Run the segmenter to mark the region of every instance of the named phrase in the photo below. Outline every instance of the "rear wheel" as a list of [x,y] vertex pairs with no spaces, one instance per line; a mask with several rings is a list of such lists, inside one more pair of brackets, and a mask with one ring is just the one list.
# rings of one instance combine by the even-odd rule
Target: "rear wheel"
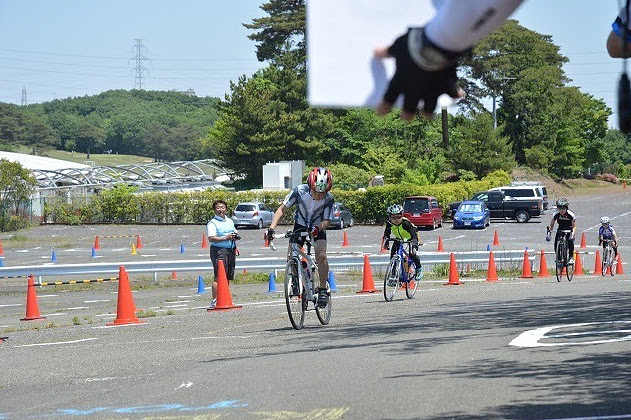
[[263,227],[263,223],[262,219],[259,219],[257,226],[257,229],[262,229]]
[[299,275],[299,267],[298,260],[292,258],[287,264],[285,274],[284,289],[286,304],[290,321],[293,327],[298,330],[303,328],[306,305],[303,304],[303,295]]
[[384,297],[387,302],[390,302],[393,298],[395,294],[398,287],[400,275],[400,266],[401,262],[400,257],[396,256],[391,259],[387,270],[386,271],[384,279]]
[[609,262],[610,270],[610,275],[613,276],[615,275],[616,268],[617,262],[615,261],[612,248],[609,248],[609,258],[610,264]]
[[[406,295],[409,299],[413,298],[417,290],[419,285],[420,279],[419,279],[414,278],[409,280],[406,284]],[[421,279],[422,277],[423,269],[421,265]]]
[[574,273],[574,264],[567,264],[566,267],[566,274],[568,281],[572,281]]
[[524,210],[519,210],[521,211],[517,211],[515,215],[515,220],[519,223],[523,223],[527,222],[530,218],[530,216],[528,212]]
[[326,306],[321,308],[316,305],[316,313],[319,320],[322,325],[328,325],[331,317],[332,303],[331,290],[329,284],[327,280],[327,293],[328,297]]
[[340,224],[339,229],[342,230],[343,230],[345,226],[344,227],[344,222],[343,218],[340,218]]

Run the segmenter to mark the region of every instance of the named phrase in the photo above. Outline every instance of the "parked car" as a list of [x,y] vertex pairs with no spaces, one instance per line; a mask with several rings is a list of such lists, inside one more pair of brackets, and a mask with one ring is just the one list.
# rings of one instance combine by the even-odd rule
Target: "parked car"
[[254,227],[260,229],[271,225],[272,219],[274,213],[265,203],[251,202],[247,202],[243,203],[239,203],[236,207],[233,213],[232,219],[236,227],[243,226]]
[[336,228],[343,229],[346,227],[350,227],[354,224],[354,220],[352,214],[348,208],[341,203],[336,202],[334,205],[334,209],[333,216],[329,225]]
[[436,197],[424,196],[413,196],[405,198],[403,209],[403,216],[409,219],[414,224],[417,226],[424,226],[434,228],[442,226],[442,209],[439,205]]
[[543,200],[543,206],[544,210],[548,210],[548,197],[547,188],[538,181],[516,181],[511,183],[511,187],[515,187],[530,186],[537,188],[540,192],[541,196]]
[[547,209],[548,204],[547,199],[547,191],[544,186],[536,185],[522,185],[520,186],[506,186],[491,188],[490,191],[501,191],[505,192],[506,196],[511,197],[516,200],[531,200],[539,198],[542,199],[543,209]]
[[490,224],[490,211],[483,201],[464,201],[459,206],[453,218],[453,228],[473,227],[472,228],[478,227],[483,229]]
[[[520,223],[527,222],[532,217],[537,217],[541,215],[543,210],[542,200],[538,198],[531,200],[518,200],[508,196],[502,191],[483,191],[475,194],[469,201],[484,201],[490,211],[491,218],[508,219],[514,219]],[[450,209],[449,213],[452,218],[461,202],[454,202],[449,204]]]

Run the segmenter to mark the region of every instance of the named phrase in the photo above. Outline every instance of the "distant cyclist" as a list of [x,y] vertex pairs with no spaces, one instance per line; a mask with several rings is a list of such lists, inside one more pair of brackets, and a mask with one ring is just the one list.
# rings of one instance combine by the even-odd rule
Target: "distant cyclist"
[[410,256],[416,267],[415,276],[416,281],[422,279],[422,270],[420,260],[416,252],[419,246],[418,240],[417,227],[407,219],[403,217],[403,207],[398,204],[393,204],[387,208],[388,218],[383,236],[385,249],[389,249],[388,240],[392,234],[395,239],[391,251],[391,258],[395,255],[399,248],[401,241],[410,240],[412,244]]
[[[319,281],[318,306],[325,307],[328,301],[327,287],[326,283],[328,278],[329,266],[326,253],[327,247],[326,229],[329,225],[333,212],[334,198],[329,191],[332,187],[332,173],[325,167],[315,167],[309,173],[307,183],[298,186],[288,193],[281,205],[275,213],[267,234],[269,241],[273,240],[276,227],[287,209],[295,205],[294,224],[293,231],[306,230],[311,232],[314,241],[315,257],[318,267]],[[304,237],[297,241],[301,247],[304,243]]]
[[604,240],[610,241],[614,251],[614,259],[618,258],[617,257],[618,251],[618,240],[617,235],[612,225],[611,226],[609,217],[605,216],[601,218],[601,225],[598,232],[599,245],[603,244],[602,245],[604,249],[606,245]]
[[[570,257],[568,264],[574,264],[574,242],[576,227],[576,217],[574,213],[569,210],[569,201],[565,198],[559,198],[556,203],[557,209],[553,216],[550,224],[547,228],[547,233],[546,240],[550,241],[555,222],[558,222],[558,229],[555,238],[554,248],[556,253],[558,242],[562,235],[566,235],[568,240],[568,246]],[[570,231],[568,232],[562,232],[564,231]]]

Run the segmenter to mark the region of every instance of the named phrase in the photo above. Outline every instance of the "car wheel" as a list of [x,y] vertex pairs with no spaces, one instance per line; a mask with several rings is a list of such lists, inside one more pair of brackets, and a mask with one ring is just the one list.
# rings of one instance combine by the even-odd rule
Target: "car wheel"
[[351,216],[351,219],[350,219],[348,227],[352,227],[354,224],[354,220]]
[[523,223],[527,222],[530,218],[530,216],[528,212],[523,210],[519,211],[515,214],[515,220],[519,223]]
[[259,219],[257,226],[257,229],[262,229],[263,227],[263,223],[262,219]]
[[439,219],[439,223],[438,227],[442,227],[443,226],[443,222],[442,217]]
[[340,222],[339,229],[342,230],[344,229],[344,222],[343,218],[340,218]]

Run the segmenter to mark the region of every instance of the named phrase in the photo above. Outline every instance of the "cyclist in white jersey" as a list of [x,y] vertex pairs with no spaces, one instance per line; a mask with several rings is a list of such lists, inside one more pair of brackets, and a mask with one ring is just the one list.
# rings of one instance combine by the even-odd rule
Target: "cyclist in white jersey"
[[[294,222],[294,231],[307,230],[311,233],[314,241],[315,257],[318,266],[319,282],[318,305],[322,307],[326,306],[328,299],[326,288],[326,282],[328,277],[329,267],[326,251],[327,250],[326,229],[329,225],[333,212],[334,199],[330,191],[332,184],[332,175],[328,169],[321,167],[315,167],[310,172],[306,184],[299,185],[288,194],[281,205],[275,213],[267,233],[268,240],[273,240],[276,227],[287,209],[295,205]],[[297,240],[301,247],[304,243],[304,238]]]

